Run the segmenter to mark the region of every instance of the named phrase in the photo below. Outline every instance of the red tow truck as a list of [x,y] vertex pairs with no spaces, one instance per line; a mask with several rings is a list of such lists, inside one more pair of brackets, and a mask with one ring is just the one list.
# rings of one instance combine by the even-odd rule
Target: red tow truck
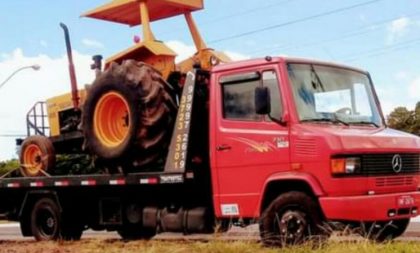
[[325,226],[331,222],[339,222],[347,225],[367,227],[364,235],[380,241],[400,236],[409,224],[410,219],[417,216],[420,203],[419,182],[420,158],[420,138],[387,127],[369,72],[347,66],[320,61],[283,57],[268,57],[214,66],[210,71],[196,69],[188,73],[180,104],[171,144],[165,165],[142,172],[119,174],[74,175],[26,178],[10,176],[0,179],[0,209],[6,219],[20,222],[22,234],[39,240],[68,239],[79,239],[85,229],[117,231],[124,239],[149,238],[159,232],[205,233],[214,231],[216,227],[227,229],[231,223],[246,225],[259,222],[262,241],[268,245],[282,245],[302,242],[314,235],[326,235]]

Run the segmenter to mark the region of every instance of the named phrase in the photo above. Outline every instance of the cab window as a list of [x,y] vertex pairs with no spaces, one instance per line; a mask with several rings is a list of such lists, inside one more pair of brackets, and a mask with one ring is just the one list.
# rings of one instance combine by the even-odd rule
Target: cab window
[[260,85],[260,74],[257,72],[250,73],[238,74],[223,77],[220,81],[222,86],[223,102],[223,118],[232,120],[253,121],[259,121],[263,118],[261,116],[256,114],[255,111],[254,99],[255,95],[255,88]]
[[223,104],[223,118],[225,119],[243,121],[260,121],[265,120],[270,121],[269,117],[266,117],[256,114],[255,109],[255,88],[261,86],[269,87],[271,99],[271,116],[274,118],[280,118],[281,112],[281,103],[277,76],[275,70],[267,70],[269,71],[257,72],[252,72],[225,76],[220,79],[220,83],[222,88]]
[[[280,119],[281,117],[282,110],[279,83],[276,72],[274,70],[270,70],[268,71],[264,71],[262,75],[263,86],[268,87],[270,91],[271,101],[271,112],[270,114],[272,118],[276,119]],[[269,117],[265,117],[267,121],[271,121]]]

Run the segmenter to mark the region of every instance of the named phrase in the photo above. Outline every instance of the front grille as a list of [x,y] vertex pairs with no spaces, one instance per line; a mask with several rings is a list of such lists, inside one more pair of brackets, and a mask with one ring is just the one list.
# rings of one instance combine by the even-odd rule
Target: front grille
[[[420,171],[420,154],[416,153],[406,154],[366,154],[361,156],[361,174],[370,176],[383,175],[395,175],[417,173]],[[393,166],[393,160],[396,155],[400,155],[402,165],[401,169],[398,168],[394,169]]]

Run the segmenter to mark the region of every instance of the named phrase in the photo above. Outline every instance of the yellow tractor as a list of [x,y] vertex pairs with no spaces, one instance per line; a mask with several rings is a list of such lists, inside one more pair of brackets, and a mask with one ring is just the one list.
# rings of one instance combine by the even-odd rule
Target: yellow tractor
[[[169,143],[178,107],[176,100],[182,76],[195,67],[207,70],[217,64],[230,61],[227,56],[207,47],[198,30],[191,13],[203,8],[203,0],[115,0],[88,12],[82,16],[125,24],[130,26],[143,25],[143,39],[132,47],[107,59],[102,72],[101,57],[95,55],[93,67],[98,74],[95,80],[87,90],[78,90],[75,76],[67,27],[62,24],[66,37],[67,49],[70,65],[70,74],[73,92],[48,99],[46,103],[47,116],[41,104],[41,114],[34,106],[28,115],[28,133],[35,132],[22,143],[20,159],[21,163],[21,173],[25,176],[37,176],[48,175],[54,168],[56,154],[83,153],[91,155],[99,167],[115,171],[143,170],[165,157]],[[155,39],[150,26],[151,22],[178,15],[184,15],[197,50],[193,56],[179,64],[175,63],[176,53],[162,42]],[[49,134],[45,131],[47,127],[44,118],[48,118]],[[42,124],[37,123],[37,118],[42,118]]]

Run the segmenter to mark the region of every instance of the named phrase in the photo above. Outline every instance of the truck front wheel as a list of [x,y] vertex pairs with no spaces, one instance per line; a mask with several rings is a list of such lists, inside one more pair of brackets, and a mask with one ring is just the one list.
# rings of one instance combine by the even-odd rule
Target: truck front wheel
[[60,212],[58,207],[56,203],[52,200],[48,198],[42,198],[36,202],[32,210],[31,215],[31,227],[32,233],[36,240],[40,241],[55,240],[60,237]]
[[267,246],[282,246],[300,244],[309,239],[320,239],[324,240],[327,236],[327,234],[323,233],[322,225],[323,221],[319,207],[314,199],[303,192],[291,191],[281,195],[272,201],[262,214],[260,220],[260,234],[263,244]]
[[394,239],[402,235],[406,230],[410,222],[410,219],[401,219],[399,220],[394,220],[387,222],[376,222],[366,223],[362,224],[360,230],[360,234],[364,237],[372,240],[378,242],[382,242]]

